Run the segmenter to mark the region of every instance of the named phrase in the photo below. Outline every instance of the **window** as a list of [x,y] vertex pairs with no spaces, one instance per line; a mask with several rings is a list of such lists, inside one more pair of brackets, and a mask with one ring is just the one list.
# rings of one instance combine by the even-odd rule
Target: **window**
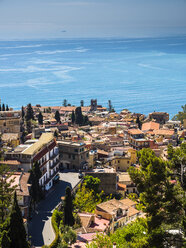
[[126,162],[129,164],[129,161]]
[[69,160],[71,158],[71,154],[69,154],[68,156]]
[[75,160],[75,155],[73,155],[73,160]]
[[78,149],[74,149],[74,152],[78,152]]

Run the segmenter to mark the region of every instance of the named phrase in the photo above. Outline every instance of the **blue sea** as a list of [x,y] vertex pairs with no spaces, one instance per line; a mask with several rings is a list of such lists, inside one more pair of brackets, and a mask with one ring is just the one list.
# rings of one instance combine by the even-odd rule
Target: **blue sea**
[[181,105],[186,104],[186,36],[179,36],[177,37],[171,37],[128,39],[119,38],[115,39],[64,39],[13,41],[0,41],[0,94],[1,102],[7,104],[11,107],[18,109],[23,105],[30,103],[35,104],[58,106],[62,105],[64,99],[67,99],[69,104],[76,105],[80,105],[80,100],[84,100],[85,105],[89,105],[92,98],[97,99],[99,104],[106,106],[110,98],[116,111],[118,112],[126,108],[133,112],[139,112],[147,114],[153,111],[167,111],[171,117],[181,109]]

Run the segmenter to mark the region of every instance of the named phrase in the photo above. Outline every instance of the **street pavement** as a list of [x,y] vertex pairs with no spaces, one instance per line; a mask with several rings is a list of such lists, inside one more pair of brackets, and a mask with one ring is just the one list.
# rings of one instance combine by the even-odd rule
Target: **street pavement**
[[65,190],[67,186],[74,188],[74,187],[80,180],[78,177],[78,173],[76,172],[70,172],[66,170],[63,170],[65,171],[59,173],[60,177],[60,178],[59,182],[55,185],[53,187],[47,195],[45,199],[40,202],[37,208],[35,213],[33,214],[32,219],[29,223],[29,236],[31,236],[31,241],[33,246],[37,248],[41,248],[44,244],[48,245],[54,240],[55,236],[52,226],[51,221],[52,212],[59,203],[61,201],[61,197],[65,195]]

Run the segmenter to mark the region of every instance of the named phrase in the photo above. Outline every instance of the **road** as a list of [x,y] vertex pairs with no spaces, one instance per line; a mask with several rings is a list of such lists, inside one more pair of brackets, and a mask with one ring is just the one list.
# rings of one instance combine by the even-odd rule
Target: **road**
[[29,236],[31,236],[31,239],[32,245],[38,248],[42,247],[44,244],[48,245],[54,240],[55,236],[51,223],[51,220],[52,212],[61,200],[61,196],[64,196],[66,187],[68,186],[72,188],[81,180],[77,178],[79,177],[77,172],[72,172],[64,171],[61,173],[60,171],[60,179],[58,183],[52,188],[48,194],[45,199],[40,202],[36,211],[33,215],[32,219],[29,224]]

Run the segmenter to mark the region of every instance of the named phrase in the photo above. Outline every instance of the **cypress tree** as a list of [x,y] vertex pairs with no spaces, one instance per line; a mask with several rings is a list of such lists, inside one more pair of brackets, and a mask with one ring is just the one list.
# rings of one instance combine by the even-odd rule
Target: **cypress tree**
[[2,111],[2,108],[0,103],[0,111]]
[[72,113],[71,118],[73,124],[75,121],[75,114],[73,110]]
[[64,99],[63,104],[64,107],[68,106],[67,105],[67,101],[68,100]]
[[33,121],[34,119],[34,113],[31,105],[30,102],[27,106],[26,114],[25,118],[26,116],[26,121],[28,121],[32,119]]
[[9,233],[10,241],[10,248],[26,248],[30,247],[28,245],[26,231],[24,225],[21,211],[18,205],[16,193],[16,191],[15,190],[14,196],[13,203],[10,214],[10,227],[8,233]]
[[81,107],[77,107],[75,111],[75,123],[81,125],[83,124],[84,120],[81,109]]
[[2,107],[2,111],[5,111],[5,104],[3,103]]
[[58,109],[55,114],[55,118],[58,124],[60,121],[60,115]]
[[22,119],[24,119],[25,113],[23,105],[21,110],[22,114],[21,112]]
[[38,162],[36,162],[33,166],[32,170],[30,172],[30,176],[31,186],[30,193],[35,207],[35,203],[39,202],[43,197],[43,192],[41,187],[39,183],[39,180],[42,174],[40,170],[40,168]]
[[89,119],[87,115],[85,115],[84,118],[84,123],[82,124],[87,125],[89,124]]
[[84,101],[82,99],[80,102],[80,106],[83,107],[84,105]]
[[9,108],[7,104],[6,107],[6,111],[9,111]]
[[141,121],[140,120],[139,116],[137,116],[136,123],[138,124],[138,128],[141,129],[142,125]]
[[38,123],[41,125],[43,125],[43,116],[41,112],[40,112],[38,116]]
[[72,200],[71,191],[70,187],[67,187],[66,190],[65,194],[64,209],[64,224],[69,226],[73,226],[74,224],[73,209]]
[[31,120],[27,121],[26,122],[26,127],[27,133],[31,133],[32,131],[32,125]]

